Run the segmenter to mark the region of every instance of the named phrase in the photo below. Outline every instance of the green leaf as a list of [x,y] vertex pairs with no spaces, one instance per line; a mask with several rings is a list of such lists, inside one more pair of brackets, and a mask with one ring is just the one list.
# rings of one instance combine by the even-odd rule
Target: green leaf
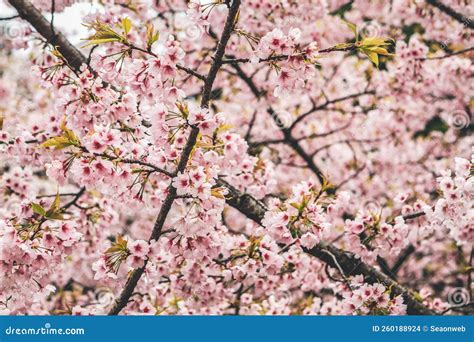
[[375,65],[378,69],[379,63],[378,54],[369,50],[363,50],[363,51],[368,57]]
[[155,31],[154,26],[152,23],[148,23],[150,24],[147,24],[147,32],[146,30],[147,44],[148,48],[149,48],[158,40],[160,35],[158,31]]
[[58,137],[54,137],[47,140],[38,146],[40,148],[53,147],[56,149],[60,149],[73,145],[69,140],[67,137],[59,136]]
[[389,53],[385,48],[379,47],[368,47],[363,49],[368,50],[370,50],[369,51],[377,53],[378,55],[393,56],[394,54]]
[[300,205],[299,204],[295,202],[293,202],[289,203],[289,204],[296,209],[299,209]]
[[[125,37],[123,37],[112,29],[112,28],[107,25],[98,21],[92,24],[84,25],[91,29],[95,30],[95,33],[91,36],[82,40],[90,41],[84,47],[92,45],[98,45],[111,42],[125,42],[127,41]],[[125,25],[124,30],[128,27],[127,20],[125,20],[125,24],[123,20],[121,25]]]
[[378,37],[366,37],[356,44],[358,50],[362,52],[368,56],[368,57],[377,68],[379,67],[379,55],[388,56],[393,56],[393,54],[389,53],[385,47],[391,45],[391,41],[387,39]]
[[412,292],[413,296],[417,301],[422,302],[423,302],[423,297],[417,292],[413,292],[413,294]]
[[58,192],[55,198],[50,207],[44,216],[49,219],[64,220],[64,218],[62,214],[61,213],[60,200],[60,196]]
[[63,132],[65,133],[65,137],[68,138],[69,142],[73,144],[76,143],[78,143],[78,139],[76,135],[71,131],[71,130],[67,129]]
[[31,203],[31,207],[34,213],[38,214],[42,216],[45,216],[46,212],[44,208],[40,205],[36,203]]
[[60,208],[60,196],[58,192],[55,198],[55,199],[51,205],[49,211],[53,212],[57,212]]
[[358,38],[357,27],[354,23],[344,20],[343,20],[344,22],[354,34],[355,36],[356,41],[358,41]]
[[65,220],[64,216],[62,214],[58,213],[52,213],[48,214],[48,212],[45,216],[46,218],[56,220]]
[[416,132],[415,133],[413,137],[416,138],[421,137],[423,138],[428,136],[433,132],[440,132],[444,134],[449,129],[449,125],[438,116],[435,116],[429,120],[425,125],[424,129]]
[[225,198],[220,191],[222,189],[218,188],[213,188],[215,189],[211,189],[211,195],[217,198],[224,199],[225,199]]
[[67,138],[72,144],[80,144],[79,141],[79,140],[73,131],[67,128],[66,120],[65,118],[62,122],[60,127],[63,132],[64,132],[63,136]]
[[128,239],[127,241],[122,235],[118,235],[117,238],[116,243],[123,248],[127,248]]
[[54,137],[47,140],[38,146],[39,148],[52,147],[56,149],[61,149],[70,146],[80,146],[79,140],[73,131],[69,130],[66,126],[65,120],[64,119],[60,127],[63,133],[61,136]]
[[95,39],[88,41],[90,42],[82,46],[83,48],[86,47],[93,45],[98,45],[113,42],[119,42],[120,40],[121,39],[113,38],[107,38],[103,39]]
[[130,31],[131,27],[131,21],[127,18],[123,18],[121,22],[122,24],[123,29],[126,36]]
[[359,43],[361,47],[362,46],[366,47],[373,46],[379,47],[382,46],[387,46],[391,44],[390,41],[383,38],[377,37],[366,37]]

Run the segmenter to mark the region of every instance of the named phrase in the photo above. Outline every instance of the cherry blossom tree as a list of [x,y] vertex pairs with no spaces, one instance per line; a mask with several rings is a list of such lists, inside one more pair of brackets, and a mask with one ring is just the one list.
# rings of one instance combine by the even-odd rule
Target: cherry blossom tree
[[[474,102],[473,21],[462,13],[471,13],[474,7],[466,1],[256,0],[87,0],[1,0],[18,15],[0,17],[0,274],[0,314],[130,315],[341,315],[468,314],[473,312],[474,166],[472,111]],[[75,45],[54,21],[80,2],[87,2],[91,12],[80,19],[89,32]]]

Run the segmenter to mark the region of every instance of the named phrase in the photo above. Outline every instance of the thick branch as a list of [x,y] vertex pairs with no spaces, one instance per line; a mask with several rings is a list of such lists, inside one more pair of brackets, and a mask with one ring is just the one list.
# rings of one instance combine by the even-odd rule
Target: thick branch
[[[54,29],[54,25],[45,18],[38,9],[27,0],[8,0],[11,5],[18,11],[20,17],[29,22],[37,31],[37,32],[47,40],[49,44],[56,46],[72,69],[77,72],[83,64],[87,64],[88,60],[74,45],[70,43],[66,37],[60,32]],[[201,80],[205,80],[205,77],[193,70],[177,63],[176,68],[185,72]],[[19,16],[0,19],[1,20],[6,20],[15,18]],[[54,1],[53,4],[52,13],[54,19]]]
[[[54,32],[51,23],[27,0],[9,0],[10,4],[17,10],[21,18],[26,20],[51,44],[58,47],[58,49],[64,57],[72,69],[76,71],[86,62],[86,57],[68,41],[63,34]],[[227,43],[233,30],[241,0],[234,0],[229,12],[222,36],[218,44],[212,65],[208,75],[205,80],[205,84],[202,95],[201,107],[208,107],[212,90],[212,86],[221,65]],[[110,311],[108,315],[116,315],[125,307],[145,269],[148,260],[146,260],[143,267],[133,271],[114,306]],[[174,201],[177,197],[175,188],[170,185],[168,195],[164,201],[157,218],[149,240],[156,240],[161,236],[164,223]],[[176,172],[182,172],[185,168],[195,144],[199,131],[196,127],[192,127],[187,143],[183,150]],[[180,66],[178,68],[202,79],[202,76],[184,67]]]
[[[363,274],[368,282],[380,282],[391,288],[394,294],[403,296],[408,306],[408,314],[415,314],[434,315],[434,312],[414,299],[410,292],[372,267],[362,262],[351,253],[345,252],[330,244],[319,244],[314,248],[305,252],[318,258],[334,268],[341,268],[346,275],[352,275]],[[51,44],[56,46],[73,69],[77,70],[86,62],[86,58],[59,32],[53,32],[50,24],[36,8],[27,0],[8,0],[12,6],[16,8],[20,16],[27,21]],[[240,0],[234,0],[230,9],[222,36],[217,48],[213,63],[206,80],[202,95],[201,106],[208,107],[212,90],[212,86],[222,62],[225,51],[225,47],[231,35],[240,4]],[[220,179],[219,183],[229,189],[227,203],[241,212],[249,218],[260,224],[267,209],[264,204],[251,196],[240,192]],[[146,267],[147,260],[144,266],[133,271],[116,303],[109,313],[113,315],[118,314],[127,304],[134,290]],[[177,197],[175,188],[170,185],[169,192],[163,203],[149,240],[156,240],[160,237],[164,223],[174,201]],[[191,152],[195,145],[199,129],[193,127],[189,136],[176,171],[183,171],[188,163]],[[441,6],[435,5],[436,1],[427,1],[447,13]],[[473,28],[472,21],[465,25]],[[461,15],[462,22],[465,23],[465,19]]]
[[458,12],[457,12],[450,7],[437,0],[427,0],[427,3],[438,8],[441,11],[450,16],[457,21],[463,24],[471,29],[474,29],[474,22],[468,17]]
[[239,8],[240,4],[240,0],[233,0],[223,31],[221,38],[217,45],[216,51],[213,57],[213,62],[209,71],[204,87],[202,95],[201,106],[204,107],[208,107],[211,95],[213,83],[222,64],[222,61],[225,53],[225,49],[228,41],[233,31]]
[[[414,315],[435,315],[436,313],[415,299],[414,295],[406,288],[402,286],[371,266],[363,262],[352,253],[346,252],[329,243],[320,243],[310,250],[302,249],[307,253],[321,260],[337,270],[340,267],[346,276],[363,275],[366,281],[372,283],[383,283],[387,288],[391,288],[393,294],[398,295],[402,295],[407,305],[407,313]],[[260,225],[265,213],[265,205],[247,194],[243,194],[231,186],[227,199],[227,203]],[[328,251],[336,258],[337,264],[332,256],[324,251]]]
[[405,248],[397,259],[392,267],[390,272],[395,276],[396,276],[401,267],[408,259],[411,254],[415,252],[415,247],[411,244]]
[[264,204],[256,199],[252,196],[248,194],[244,194],[225,181],[221,179],[217,182],[217,186],[224,187],[228,190],[228,194],[226,196],[226,203],[240,211],[249,218],[254,221],[260,224],[264,216],[266,211],[268,210]]
[[407,313],[411,315],[436,315],[436,312],[430,309],[417,300],[413,294],[406,288],[400,285],[381,272],[357,258],[351,253],[345,252],[332,245],[322,243],[310,250],[305,250],[305,252],[316,257],[330,265],[330,266],[335,268],[338,266],[334,264],[334,260],[325,253],[324,254],[324,249],[329,250],[336,258],[340,266],[347,276],[362,274],[366,282],[373,283],[382,283],[386,288],[390,288],[392,293],[395,295],[402,295],[407,306]]
[[17,10],[21,18],[27,21],[52,45],[57,47],[68,63],[74,70],[78,71],[83,64],[86,63],[86,59],[82,53],[68,41],[66,37],[60,32],[53,32],[51,24],[41,13],[38,9],[33,6],[29,0],[8,0],[11,5]]
[[[233,30],[234,25],[240,4],[240,0],[234,0],[228,14],[223,32],[215,53],[213,63],[206,79],[202,94],[201,107],[208,107],[213,84],[220,66],[225,52],[225,48]],[[138,282],[145,270],[148,260],[146,260],[143,266],[133,271],[115,304],[109,312],[109,315],[117,315],[127,304]],[[158,240],[162,233],[162,229],[174,201],[177,197],[176,189],[170,184],[168,190],[168,194],[165,199],[159,213],[152,231],[149,241],[154,240]],[[192,127],[186,144],[183,150],[181,158],[177,168],[177,172],[183,172],[186,167],[193,149],[195,145],[199,131],[198,127]]]

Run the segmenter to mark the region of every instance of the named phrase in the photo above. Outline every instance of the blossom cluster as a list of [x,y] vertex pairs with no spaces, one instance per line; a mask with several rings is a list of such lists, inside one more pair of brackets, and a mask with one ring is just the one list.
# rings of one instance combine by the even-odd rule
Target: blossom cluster
[[343,294],[343,313],[349,315],[365,314],[374,315],[386,314],[395,315],[402,315],[406,313],[406,306],[404,303],[402,296],[396,296],[392,299],[390,295],[390,290],[381,284],[369,285],[364,283],[362,277],[355,277],[351,282],[351,290],[346,290]]
[[424,207],[431,230],[439,230],[444,229],[448,232],[450,237],[455,241],[457,245],[468,245],[473,241],[474,235],[474,208],[473,204],[474,190],[474,180],[473,176],[474,154],[470,160],[462,158],[456,158],[454,173],[450,170],[444,171],[438,179],[439,189],[442,193],[441,198],[437,200],[433,208],[428,206]]
[[[88,32],[72,55],[62,46],[48,43],[41,31],[26,30],[20,37],[0,35],[0,314],[22,315],[51,314],[102,315],[114,310],[131,275],[141,275],[129,298],[119,310],[120,314],[281,315],[398,315],[413,311],[413,302],[438,314],[451,308],[448,293],[452,287],[474,288],[468,274],[474,238],[472,101],[474,64],[466,54],[474,41],[463,24],[435,11],[426,3],[403,1],[389,5],[358,0],[346,7],[346,1],[281,1],[259,0],[202,2],[164,1],[91,1],[92,11],[82,18]],[[65,15],[65,8],[77,8],[78,1],[56,0],[55,18]],[[51,17],[50,1],[31,1],[47,19]],[[385,276],[402,286],[386,287]],[[463,11],[459,2],[450,1],[453,10]],[[56,30],[65,29],[55,20]],[[396,292],[406,286],[407,293]]]

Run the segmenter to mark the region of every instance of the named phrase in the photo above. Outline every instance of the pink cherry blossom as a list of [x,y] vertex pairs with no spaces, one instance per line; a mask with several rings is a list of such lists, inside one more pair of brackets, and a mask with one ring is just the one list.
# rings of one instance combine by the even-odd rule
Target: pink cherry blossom
[[[215,1],[93,2],[90,13],[77,15],[84,26],[78,38],[63,24],[71,11],[80,10],[80,1],[56,0],[53,17],[49,0],[14,1],[0,0],[12,11],[25,11],[22,4],[30,2],[38,11],[3,22],[22,29],[19,35],[0,35],[0,273],[0,314],[17,315],[69,314],[74,315],[341,315],[470,314],[469,305],[452,306],[450,292],[459,288],[469,294],[474,288],[469,272],[474,238],[472,101],[474,65],[471,56],[474,38],[466,24],[423,1],[372,2],[368,1],[292,1],[249,0]],[[47,26],[32,28],[31,23],[52,18],[55,31],[64,33],[64,39],[52,41]],[[469,13],[467,2],[447,1],[443,3],[456,13]],[[138,282],[127,282],[133,273]]]

